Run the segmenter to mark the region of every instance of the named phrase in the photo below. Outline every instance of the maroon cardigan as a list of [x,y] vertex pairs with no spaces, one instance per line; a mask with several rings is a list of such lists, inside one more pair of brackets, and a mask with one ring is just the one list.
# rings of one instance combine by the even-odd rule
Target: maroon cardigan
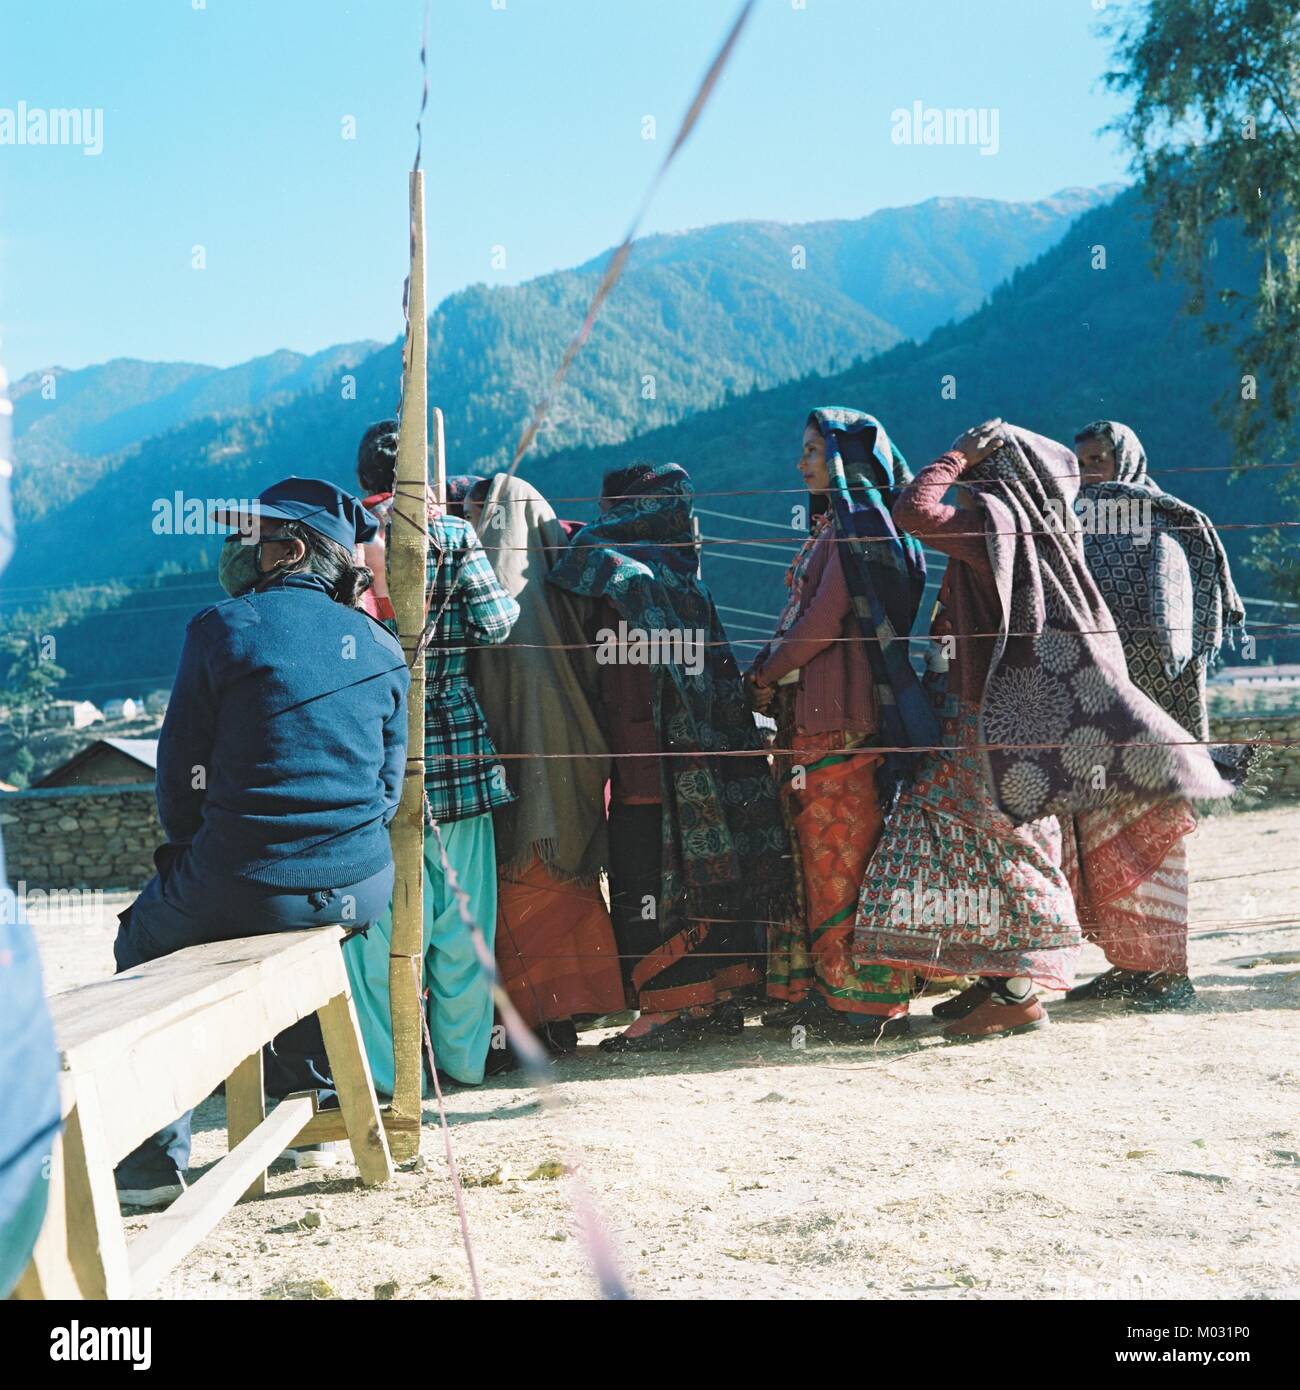
[[856,617],[843,570],[842,547],[828,523],[813,547],[795,622],[759,652],[752,669],[765,684],[772,685],[795,668],[802,671],[795,704],[795,724],[804,733],[848,732],[870,736],[879,730],[878,704],[863,634]]
[[[661,762],[657,730],[653,719],[651,670],[647,665],[599,664],[598,675],[602,722],[611,751],[611,801],[622,804],[654,804],[662,801]],[[598,629],[618,627],[619,613],[606,599],[592,606],[596,617],[592,637]]]
[[964,705],[981,705],[995,640],[992,636],[969,637],[965,635],[997,633],[1002,618],[987,546],[984,511],[962,510],[945,504],[942,497],[967,468],[965,456],[955,451],[944,454],[920,472],[900,494],[891,512],[896,526],[950,557],[938,597],[943,611],[931,629],[935,637],[952,633],[958,637],[948,688]]

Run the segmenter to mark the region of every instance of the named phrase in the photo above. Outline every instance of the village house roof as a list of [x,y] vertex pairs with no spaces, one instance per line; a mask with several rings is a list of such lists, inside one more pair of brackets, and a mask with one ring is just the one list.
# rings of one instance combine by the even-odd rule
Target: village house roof
[[152,781],[156,770],[158,739],[102,738],[94,741],[32,783],[32,789],[68,786]]

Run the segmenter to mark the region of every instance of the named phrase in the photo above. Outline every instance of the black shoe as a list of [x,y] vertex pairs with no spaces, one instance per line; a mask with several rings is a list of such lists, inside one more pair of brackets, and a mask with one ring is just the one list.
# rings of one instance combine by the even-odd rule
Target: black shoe
[[577,1050],[578,1040],[577,1030],[573,1020],[561,1020],[544,1024],[538,1031],[539,1039],[551,1054],[558,1057],[571,1055]]
[[1149,976],[1146,972],[1136,972],[1113,967],[1092,980],[1067,992],[1064,999],[1068,1002],[1077,1002],[1118,998],[1131,998],[1141,990]]
[[680,1016],[665,1023],[655,1026],[651,1032],[636,1036],[630,1036],[625,1032],[603,1040],[598,1044],[601,1050],[613,1053],[678,1051],[698,1043],[701,1033],[700,1020],[688,1020]]
[[1196,992],[1189,978],[1185,975],[1157,972],[1146,976],[1139,989],[1131,997],[1133,1008],[1148,1012],[1155,1012],[1183,1009],[1195,1006]]
[[784,1029],[807,1022],[813,1005],[807,999],[782,1004],[761,1014],[761,1024],[763,1028]]
[[[511,1072],[518,1068],[519,1062],[511,1046],[499,1048],[490,1048],[485,1063],[485,1079]],[[449,1079],[440,1071],[439,1078],[444,1087]]]
[[932,1010],[933,1017],[945,1022],[954,1022],[963,1019],[984,1003],[988,996],[991,987],[984,981],[979,980],[956,995],[935,1005]]
[[730,1001],[716,1005],[704,1023],[704,1032],[712,1034],[734,1035],[742,1033],[745,1026],[745,1012],[741,1004]]
[[859,1018],[855,1021],[828,1010],[820,1010],[806,1022],[810,1032],[818,1040],[842,1043],[872,1045],[880,1041],[909,1036],[911,1029],[911,1015],[885,1019],[874,1017]]

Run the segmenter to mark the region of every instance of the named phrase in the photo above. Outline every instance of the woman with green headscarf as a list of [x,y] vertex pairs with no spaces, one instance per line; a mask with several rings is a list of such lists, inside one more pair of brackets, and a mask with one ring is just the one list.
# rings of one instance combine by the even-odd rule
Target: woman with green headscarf
[[907,640],[925,584],[921,547],[894,529],[887,507],[911,474],[880,423],[859,410],[825,408],[812,411],[806,422],[798,468],[810,492],[810,533],[786,576],[790,594],[773,639],[758,653],[748,677],[754,707],[776,718],[783,809],[795,844],[801,903],[799,916],[769,930],[767,994],[784,1005],[763,1016],[766,1026],[810,1028],[820,1035],[850,1038],[889,1036],[908,1031],[909,975],[884,964],[859,965],[852,958],[854,912],[861,883],[883,829],[884,813],[902,768],[877,746],[900,747],[932,739],[938,728],[907,661]]

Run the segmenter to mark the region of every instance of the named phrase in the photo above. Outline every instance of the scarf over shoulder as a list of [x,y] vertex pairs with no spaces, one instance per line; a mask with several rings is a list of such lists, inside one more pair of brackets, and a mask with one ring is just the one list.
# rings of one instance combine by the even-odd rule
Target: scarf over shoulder
[[[1209,733],[1204,694],[1204,677],[1223,645],[1245,621],[1244,606],[1233,582],[1226,553],[1211,520],[1198,509],[1161,489],[1149,476],[1146,454],[1134,430],[1122,423],[1106,420],[1087,425],[1079,437],[1104,437],[1114,449],[1117,473],[1113,481],[1083,484],[1074,509],[1084,518],[1084,545],[1086,561],[1117,623],[1132,679],[1196,738],[1207,739]],[[1149,526],[1115,524],[1133,504],[1145,508]]]
[[[820,431],[825,441],[834,532],[856,617],[864,637],[880,710],[882,743],[891,748],[932,747],[940,742],[939,721],[910,663],[907,638],[915,621],[927,578],[921,542],[895,528],[890,511],[901,489],[912,477],[904,457],[875,416],[847,407],[823,407],[812,410],[807,421]],[[916,759],[913,755],[892,753],[884,758],[881,776],[882,805],[889,807],[899,786],[911,777]]]
[[[693,675],[682,660],[656,660],[651,666],[652,711],[660,752],[676,755],[661,760],[665,833],[661,914],[730,912],[761,918],[784,918],[792,904],[790,850],[775,783],[746,698],[738,668],[710,594],[697,576],[691,523],[693,488],[684,469],[672,463],[657,466],[637,487],[637,496],[620,499],[598,520],[582,528],[550,572],[549,582],[573,593],[608,600],[632,633],[661,634],[705,644],[696,650],[703,667]],[[754,757],[724,756],[745,750],[753,750]]]
[[964,474],[962,482],[978,484],[974,498],[984,514],[988,549],[1002,616],[980,710],[980,742],[991,746],[985,754],[988,782],[996,804],[1017,824],[1100,806],[1122,796],[1144,803],[1176,796],[1213,800],[1234,793],[1203,744],[1189,742],[1189,733],[1132,682],[1113,619],[1086,564],[1074,506],[1079,487],[1079,463],[1072,452],[1060,444],[1016,426],[1003,427],[1004,446]]
[[595,709],[596,665],[585,634],[579,599],[545,582],[568,540],[551,506],[530,483],[503,473],[492,478],[477,531],[502,588],[520,605],[507,644],[473,651],[470,671],[495,747],[502,753],[532,755],[506,759],[507,776],[518,800],[494,810],[497,857],[507,871],[523,872],[535,854],[558,878],[593,882],[607,862],[603,788],[609,772],[608,748]]

